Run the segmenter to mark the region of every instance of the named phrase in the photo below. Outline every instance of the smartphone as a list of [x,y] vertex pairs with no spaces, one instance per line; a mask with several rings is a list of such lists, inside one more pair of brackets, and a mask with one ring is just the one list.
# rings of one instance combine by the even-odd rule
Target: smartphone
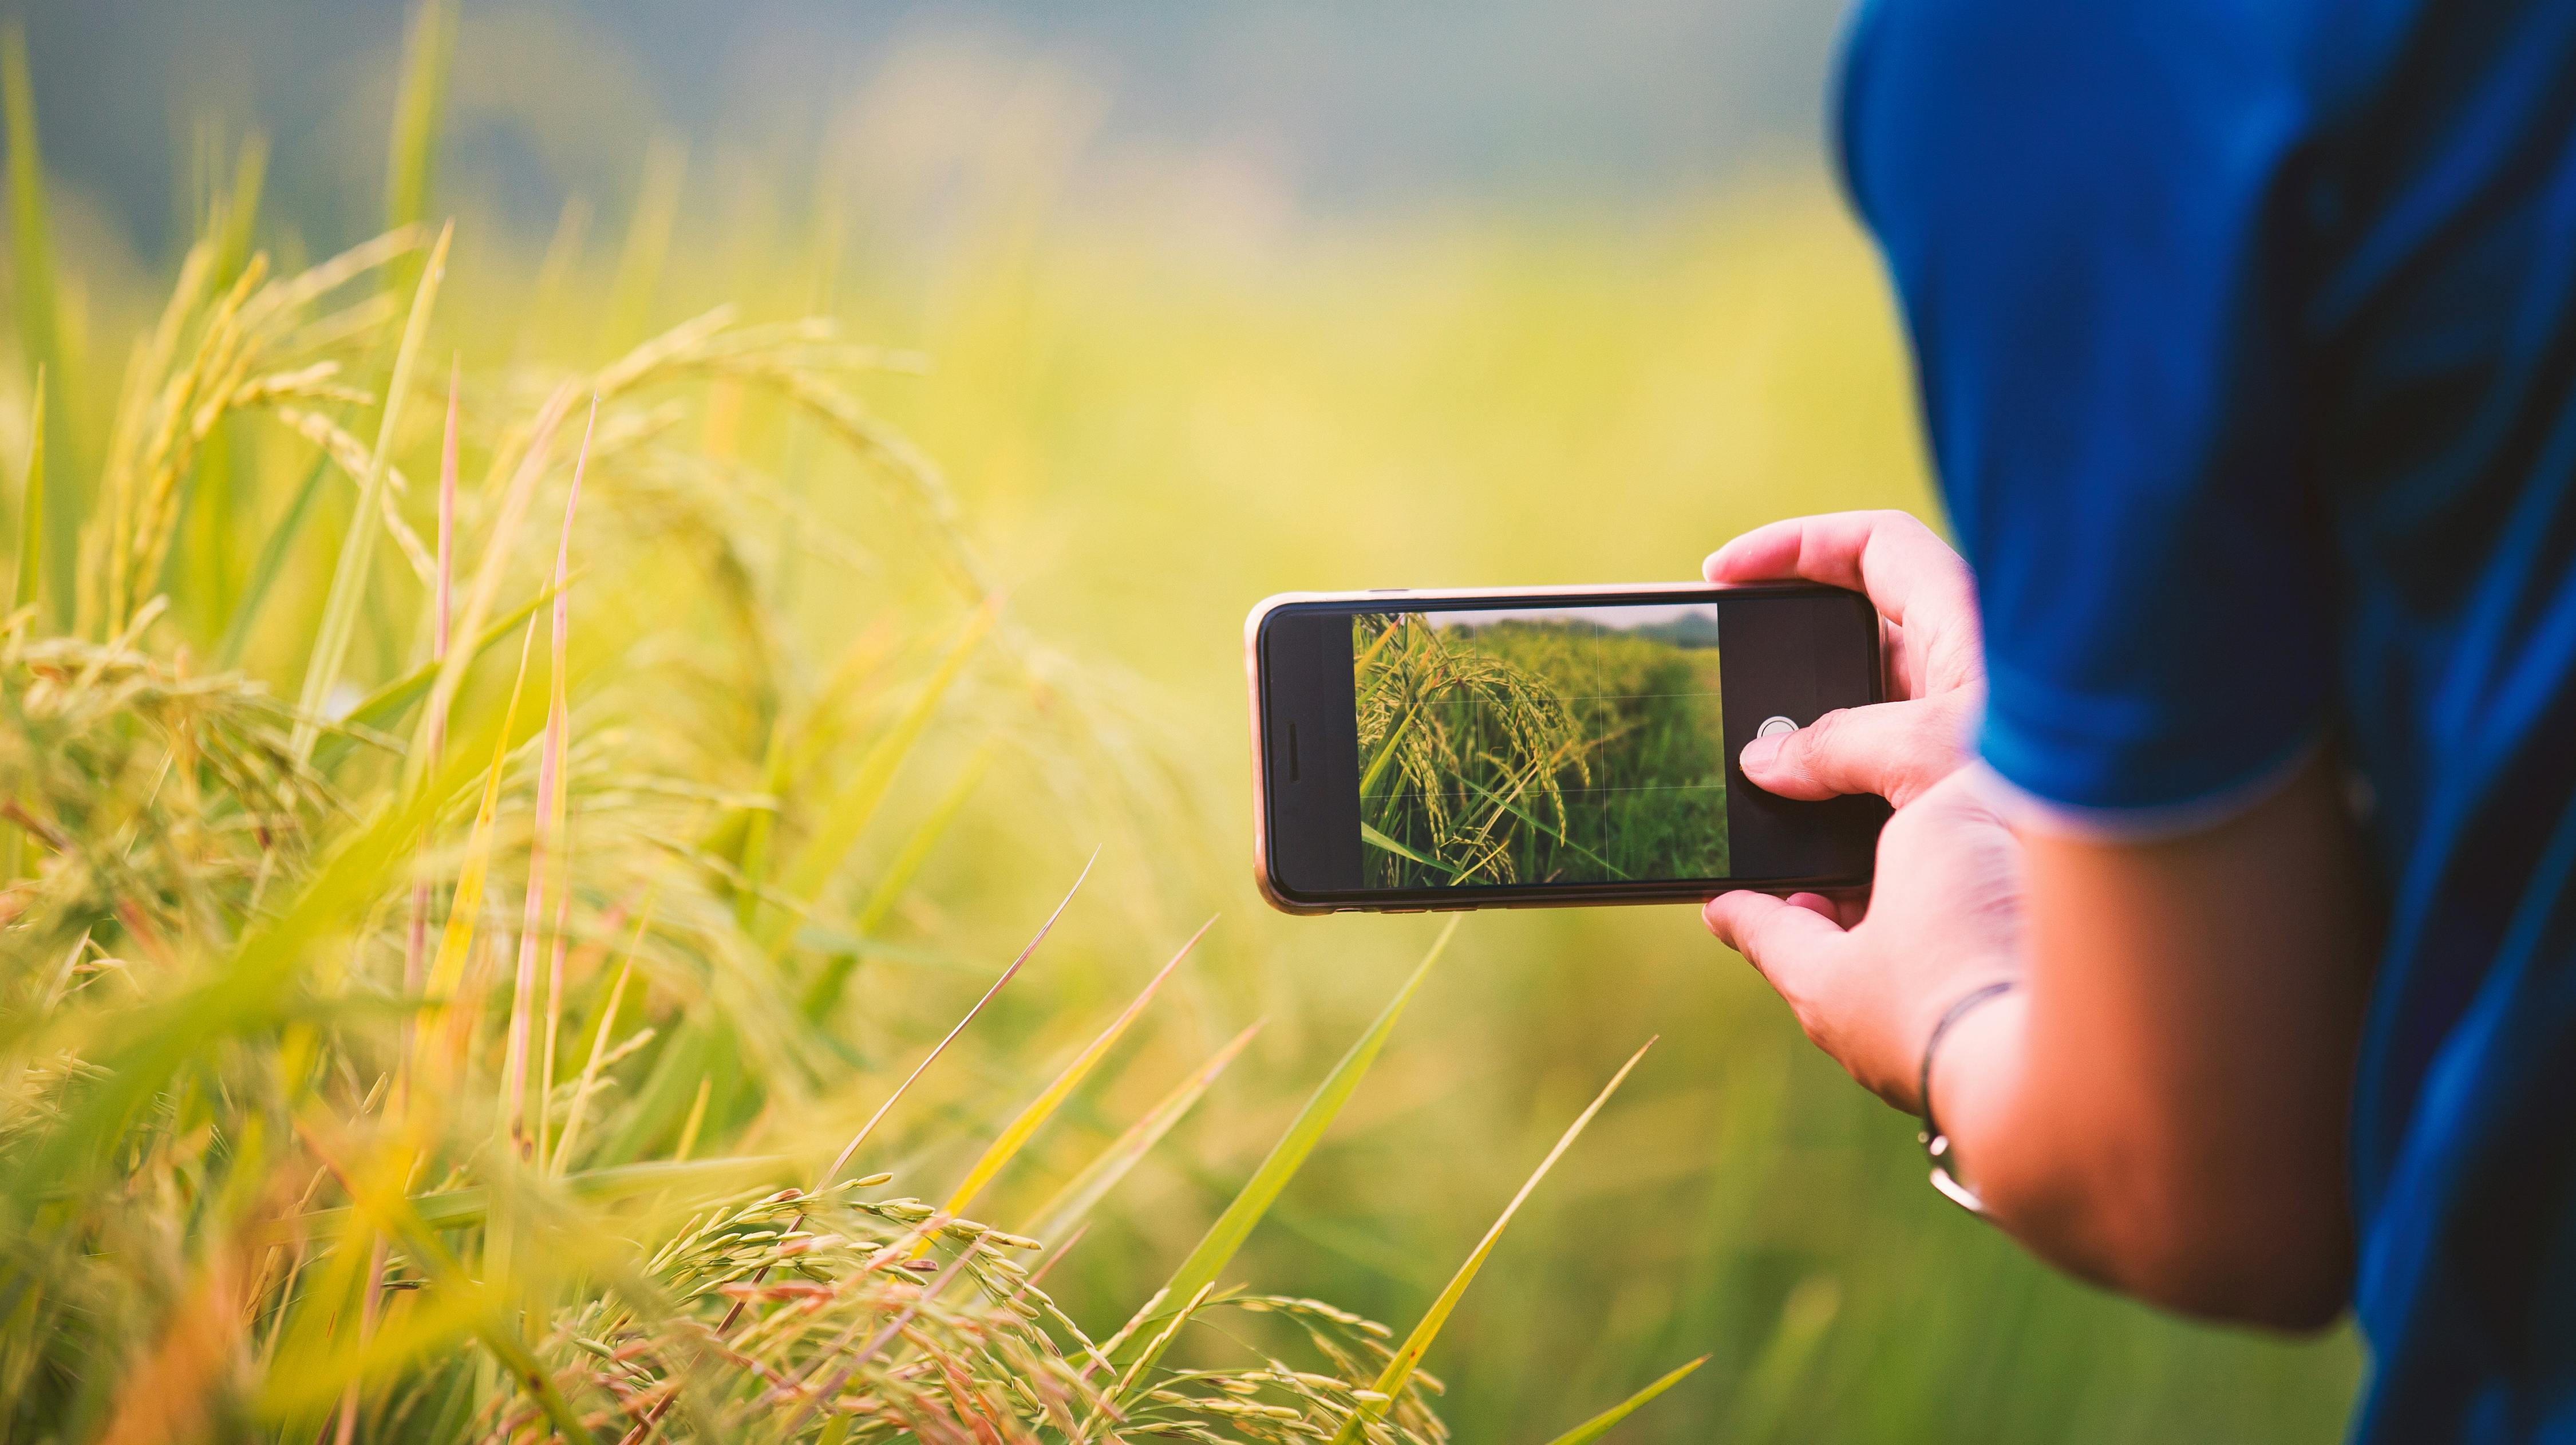
[[1292,914],[1695,901],[1732,889],[1832,891],[1866,885],[1887,805],[1873,796],[1800,803],[1761,791],[1743,776],[1736,759],[1757,734],[1804,726],[1830,711],[1882,699],[1880,624],[1865,597],[1812,583],[1737,587],[1675,584],[1601,588],[1286,594],[1261,602],[1246,621],[1255,763],[1258,884],[1272,904]]

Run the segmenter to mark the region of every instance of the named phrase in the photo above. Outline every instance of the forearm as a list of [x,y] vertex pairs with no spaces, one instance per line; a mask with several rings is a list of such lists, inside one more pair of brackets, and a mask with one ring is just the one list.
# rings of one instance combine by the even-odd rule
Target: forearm
[[2320,761],[2273,798],[2210,833],[2159,845],[2106,845],[2028,834],[2025,987],[1963,1018],[1944,1040],[1933,1070],[1933,1101],[1968,1180],[1999,1224],[2059,1266],[2177,1310],[2288,1327],[2317,1326],[2335,1317],[2348,1293],[2352,1238],[2345,1165],[2350,1080],[2375,928],[2330,767]]

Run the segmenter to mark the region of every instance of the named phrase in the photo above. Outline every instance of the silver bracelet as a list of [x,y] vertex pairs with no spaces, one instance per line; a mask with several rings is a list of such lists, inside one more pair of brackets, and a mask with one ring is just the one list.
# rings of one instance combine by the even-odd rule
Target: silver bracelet
[[1919,1139],[1930,1166],[1930,1182],[1937,1191],[1970,1213],[1981,1216],[1986,1212],[1981,1199],[1958,1178],[1956,1168],[1957,1154],[1951,1142],[1935,1121],[1931,1099],[1931,1078],[1936,1051],[1949,1029],[1973,1009],[2018,987],[2019,980],[2007,979],[1984,984],[1962,996],[1945,1011],[1926,1040],[1920,1060],[1918,1086],[1922,1125]]

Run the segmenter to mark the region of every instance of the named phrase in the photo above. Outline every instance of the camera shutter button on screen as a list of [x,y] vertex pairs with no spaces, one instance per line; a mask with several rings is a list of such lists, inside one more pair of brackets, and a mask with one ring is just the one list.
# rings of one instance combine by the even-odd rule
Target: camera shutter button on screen
[[1760,738],[1770,738],[1785,735],[1796,731],[1800,725],[1788,717],[1779,715],[1775,715],[1763,721],[1758,727],[1756,736]]

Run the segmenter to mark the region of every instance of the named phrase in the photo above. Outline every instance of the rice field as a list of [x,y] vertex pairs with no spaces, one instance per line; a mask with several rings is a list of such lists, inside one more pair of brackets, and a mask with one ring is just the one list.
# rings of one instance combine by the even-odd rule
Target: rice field
[[437,152],[454,37],[429,9],[386,111],[350,117],[393,161],[340,220],[277,209],[255,134],[209,152],[176,255],[68,244],[80,198],[45,186],[26,55],[6,54],[10,252],[0,322],[0,528],[9,592],[0,692],[0,1436],[10,1439],[1305,1439],[1556,1441],[1648,1394],[1611,1441],[2328,1440],[2359,1365],[2348,1336],[2298,1345],[2182,1326],[2044,1274],[1928,1192],[1904,1121],[1851,1088],[1686,910],[1295,920],[1265,915],[1250,889],[1238,620],[1255,597],[1292,588],[1673,580],[1740,526],[1822,506],[1924,505],[1903,365],[1868,257],[1823,185],[1789,175],[1627,216],[1529,210],[1352,217],[1239,244],[1172,222],[1023,205],[1024,174],[967,175],[959,232],[926,248],[868,230],[881,198],[637,143],[629,193],[567,198],[552,229],[513,228]]
[[1361,614],[1352,624],[1362,825],[1370,885],[1407,888],[1727,876],[1729,859],[1718,648],[1643,618],[1632,608],[1555,615]]

